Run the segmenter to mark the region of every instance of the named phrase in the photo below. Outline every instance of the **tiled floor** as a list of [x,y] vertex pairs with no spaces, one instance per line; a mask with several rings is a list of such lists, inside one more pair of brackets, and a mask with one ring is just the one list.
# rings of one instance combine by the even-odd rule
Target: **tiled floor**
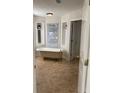
[[41,57],[37,57],[36,60],[37,69],[36,67],[37,77],[37,93],[77,93],[78,77],[78,67],[79,63],[78,61],[72,62],[59,61],[49,60],[43,60],[43,58]]

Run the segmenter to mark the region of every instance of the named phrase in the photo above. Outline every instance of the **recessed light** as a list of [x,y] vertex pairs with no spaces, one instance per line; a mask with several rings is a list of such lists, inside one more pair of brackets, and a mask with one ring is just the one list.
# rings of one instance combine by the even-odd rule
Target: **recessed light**
[[47,16],[53,16],[53,13],[46,13]]

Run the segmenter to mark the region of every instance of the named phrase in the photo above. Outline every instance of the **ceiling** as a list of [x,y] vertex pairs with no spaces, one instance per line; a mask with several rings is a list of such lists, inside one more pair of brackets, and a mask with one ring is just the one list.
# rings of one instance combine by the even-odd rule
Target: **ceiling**
[[83,0],[60,0],[63,2],[59,4],[55,2],[57,1],[55,0],[34,0],[33,3],[33,15],[42,16],[46,16],[46,13],[51,12],[56,16],[61,16],[67,14],[69,12],[79,9],[81,9],[83,4]]

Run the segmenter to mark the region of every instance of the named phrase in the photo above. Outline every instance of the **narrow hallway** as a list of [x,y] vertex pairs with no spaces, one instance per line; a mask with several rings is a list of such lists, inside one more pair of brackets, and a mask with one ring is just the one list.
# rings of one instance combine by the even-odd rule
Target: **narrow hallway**
[[36,68],[37,76],[36,74],[37,78],[37,93],[77,93],[78,83],[78,67],[79,63],[78,61],[72,62],[59,61],[49,60],[43,60],[43,58],[41,57],[37,57],[36,60],[37,70]]

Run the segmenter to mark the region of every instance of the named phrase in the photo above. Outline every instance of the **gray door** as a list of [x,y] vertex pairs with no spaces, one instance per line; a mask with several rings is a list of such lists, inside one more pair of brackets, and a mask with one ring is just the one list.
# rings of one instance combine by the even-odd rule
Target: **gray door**
[[79,58],[80,52],[80,46],[81,32],[81,27],[82,21],[80,20],[76,21],[72,21],[71,24],[71,32],[70,36],[71,34],[70,39],[70,59],[72,60],[76,58]]

